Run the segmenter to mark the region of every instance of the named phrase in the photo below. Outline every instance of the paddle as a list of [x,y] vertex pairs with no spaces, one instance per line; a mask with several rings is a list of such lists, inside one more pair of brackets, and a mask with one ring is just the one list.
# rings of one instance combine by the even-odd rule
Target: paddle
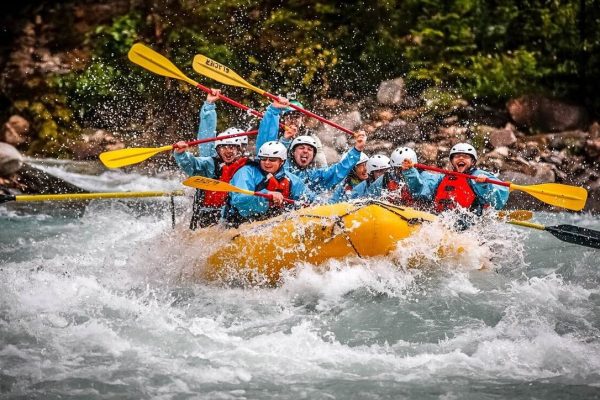
[[562,241],[592,248],[600,249],[600,231],[593,230],[586,228],[566,224],[555,226],[546,226],[534,223],[521,221],[506,221],[510,224],[532,228],[534,229],[547,231]]
[[[486,178],[485,183],[504,186],[512,190],[516,190],[525,192],[545,203],[555,206],[576,211],[580,211],[585,205],[588,194],[585,188],[555,183],[548,183],[533,185],[517,185],[510,182],[505,182]],[[479,177],[421,164],[414,164],[414,167],[425,170],[433,171],[448,175],[458,176],[470,179],[475,179]]]
[[[194,57],[193,64],[193,69],[197,72],[221,83],[233,86],[245,88],[253,91],[274,101],[279,101],[279,97],[269,93],[249,83],[228,67],[213,60],[203,55],[198,54]],[[307,110],[294,104],[289,104],[290,107],[297,111],[316,119],[348,134],[354,137],[354,132]]]
[[[252,195],[261,197],[271,199],[271,195],[266,193],[256,192],[244,189],[238,187],[222,181],[200,176],[194,176],[187,179],[182,183],[187,186],[196,188],[197,189],[213,191],[232,192],[240,193],[248,195]],[[295,204],[294,200],[288,198],[284,198],[284,201],[288,203]]]
[[184,196],[183,191],[179,190],[171,192],[159,191],[135,192],[111,192],[64,194],[38,195],[12,195],[0,194],[0,203],[11,201],[24,202],[58,201],[90,200],[92,199],[125,198],[158,197]]
[[[139,163],[161,152],[169,151],[178,147],[176,144],[155,148],[131,148],[115,150],[101,153],[99,157],[104,165],[109,168],[118,168]],[[186,142],[187,146],[194,146],[199,144],[211,142],[224,139],[242,136],[253,135],[257,134],[257,130],[238,133],[225,136],[202,139]]]
[[[169,60],[167,58],[139,42],[133,45],[128,53],[129,60],[138,65],[152,72],[162,76],[178,79],[188,83],[210,94],[214,94],[211,89],[202,85],[188,77]],[[262,118],[264,114],[221,94],[218,94],[219,99],[244,110],[258,118]],[[283,124],[279,124],[282,128],[286,128]]]
[[500,211],[498,214],[498,218],[508,221],[526,221],[530,220],[533,216],[532,212],[528,210],[515,210],[511,211]]

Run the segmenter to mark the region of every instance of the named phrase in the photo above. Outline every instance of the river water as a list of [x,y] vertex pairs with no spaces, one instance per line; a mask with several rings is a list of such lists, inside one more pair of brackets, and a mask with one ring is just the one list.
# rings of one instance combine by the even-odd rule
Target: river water
[[[11,399],[498,399],[585,399],[600,398],[600,251],[562,242],[548,233],[496,223],[451,239],[463,242],[464,252],[441,258],[432,252],[443,240],[434,224],[399,247],[393,258],[365,260],[351,259],[327,263],[318,273],[310,265],[300,265],[275,288],[228,286],[187,279],[189,270],[218,240],[213,234],[201,245],[186,245],[189,197],[176,198],[177,226],[172,229],[168,199],[120,200],[96,200],[81,206],[17,203],[0,205],[0,398]],[[45,169],[91,191],[180,189],[178,178],[151,178],[114,171],[92,176],[75,173],[62,166],[50,166]],[[565,213],[536,215],[535,220],[550,226],[565,223],[600,229],[600,218]],[[422,269],[404,268],[414,254],[420,254]]]

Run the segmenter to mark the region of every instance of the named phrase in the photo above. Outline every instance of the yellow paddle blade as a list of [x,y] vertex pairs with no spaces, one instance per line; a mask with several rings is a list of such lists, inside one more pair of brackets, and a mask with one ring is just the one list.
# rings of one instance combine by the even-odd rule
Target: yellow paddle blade
[[171,150],[174,145],[169,145],[158,148],[132,148],[115,150],[101,153],[99,157],[104,165],[109,168],[118,168],[139,163],[153,156],[158,153]]
[[169,60],[165,57],[141,43],[136,43],[131,48],[128,53],[129,60],[138,65],[156,74],[181,80],[189,83],[195,86],[199,84],[188,77]]
[[229,192],[235,192],[250,195],[254,195],[254,191],[247,190],[237,187],[225,182],[205,177],[199,176],[194,176],[189,178],[182,182],[183,185],[196,188],[197,189],[214,191]]
[[193,69],[198,73],[224,84],[245,88],[249,89],[263,95],[265,91],[252,85],[246,81],[228,67],[213,60],[203,55],[197,54],[193,60]]
[[587,199],[588,194],[586,189],[579,187],[555,183],[549,183],[534,185],[523,186],[510,183],[510,190],[517,190],[525,192],[545,203],[555,206],[576,211],[583,209]]
[[533,216],[532,212],[528,210],[516,210],[512,211],[500,211],[497,216],[501,219],[505,219],[509,221],[526,221],[530,220]]
[[56,194],[46,195],[16,195],[14,200],[18,202],[31,202],[54,201],[65,201],[84,200],[101,199],[124,198],[160,197],[167,196],[180,196],[184,195],[183,191],[175,191],[171,192],[159,191],[149,191],[145,192],[109,192],[87,193]]

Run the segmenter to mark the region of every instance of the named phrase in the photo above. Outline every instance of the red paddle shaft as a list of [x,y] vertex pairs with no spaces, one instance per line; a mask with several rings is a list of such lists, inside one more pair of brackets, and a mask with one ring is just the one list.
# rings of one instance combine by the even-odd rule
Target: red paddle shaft
[[[479,176],[475,176],[447,170],[435,167],[425,165],[417,163],[413,166],[420,169],[432,171],[442,173],[442,174],[458,176],[470,179],[476,179],[481,177]],[[491,179],[486,177],[485,183],[488,183],[508,187],[512,186],[510,182],[505,182]]]

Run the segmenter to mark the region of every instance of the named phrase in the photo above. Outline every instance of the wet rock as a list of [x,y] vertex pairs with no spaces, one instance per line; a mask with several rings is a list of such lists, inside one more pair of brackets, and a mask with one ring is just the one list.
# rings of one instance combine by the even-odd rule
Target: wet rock
[[599,209],[600,211],[600,188],[597,187],[588,191],[588,198],[585,206],[583,210],[584,211],[598,212]]
[[501,158],[501,159],[505,158],[509,156],[510,152],[509,148],[505,146],[501,146],[496,148],[492,151],[486,154],[486,157],[491,158]]
[[597,139],[591,139],[586,141],[585,144],[585,152],[589,159],[596,160],[600,159],[600,138],[595,138]]
[[460,121],[469,121],[472,123],[476,123],[484,125],[499,127],[504,126],[510,121],[510,117],[506,111],[482,105],[475,107],[468,105],[457,110],[457,115]]
[[394,79],[381,82],[377,94],[377,100],[380,104],[387,105],[400,105],[404,104],[407,94],[405,84],[403,78],[398,78]]
[[600,138],[600,125],[598,122],[594,122],[589,128],[589,138],[592,139]]
[[12,115],[9,119],[4,125],[2,130],[0,134],[0,142],[4,142],[12,145],[17,146],[25,142],[26,140],[26,136],[30,129],[30,125],[28,121],[24,118],[18,115]]
[[520,154],[524,158],[528,160],[538,161],[541,155],[541,152],[538,143],[534,141],[528,141],[530,142],[526,142]]
[[383,124],[380,128],[375,131],[373,135],[376,138],[389,140],[398,145],[407,141],[423,141],[422,132],[417,124],[400,119],[397,119],[387,124]]
[[535,166],[536,171],[534,177],[540,182],[556,182],[556,176],[555,172],[556,168],[554,165],[545,163],[537,163]]
[[[348,139],[350,139],[349,135],[329,125],[324,125],[317,131],[317,135],[325,146],[333,147],[340,150],[344,150],[350,143]],[[347,129],[354,131],[362,125],[362,118],[359,111],[353,111],[329,118],[333,122]]]
[[500,177],[502,180],[512,182],[516,184],[522,185],[541,184],[539,183],[554,182],[554,175],[551,180],[547,179],[549,176],[546,169],[545,171],[541,171],[540,175],[535,174],[531,175],[516,171],[509,170],[507,171],[503,171],[500,173]]
[[391,109],[387,108],[377,111],[373,116],[375,120],[380,121],[388,121],[392,120],[395,116],[394,112]]
[[98,155],[103,152],[121,149],[126,146],[118,140],[110,133],[103,130],[92,130],[82,135],[82,141],[78,142],[71,146],[73,154],[73,159],[78,160],[84,160],[97,159]]
[[0,177],[8,177],[21,169],[23,165],[23,157],[15,147],[7,143],[0,142]]
[[389,141],[375,139],[367,142],[367,144],[365,152],[370,156],[377,154],[384,154],[389,156],[394,147]]
[[494,148],[501,147],[508,147],[513,145],[518,141],[513,131],[508,129],[494,129],[489,132],[489,141],[490,145]]
[[84,193],[88,192],[72,184],[32,166],[24,164],[17,174],[16,181],[25,193],[48,194],[79,193]]
[[520,127],[536,130],[555,132],[567,130],[586,128],[589,120],[587,112],[583,107],[569,104],[558,100],[552,99],[537,95],[527,95],[516,99],[512,99],[507,102],[507,110],[514,122]]
[[583,149],[585,145],[585,141],[589,135],[585,132],[581,131],[572,131],[568,132],[563,132],[559,134],[548,135],[550,140],[549,147],[554,149],[561,150],[567,148],[569,149],[571,153],[580,153]]
[[441,123],[442,123],[443,126],[449,126],[456,125],[459,121],[459,117],[455,115],[453,115],[443,119]]
[[541,156],[541,160],[545,162],[553,164],[557,166],[558,166],[562,165],[565,161],[566,157],[564,153],[555,151],[552,151]]
[[435,136],[439,138],[444,138],[453,139],[459,142],[465,141],[467,137],[468,128],[460,126],[454,125],[447,127],[439,127]]
[[428,143],[423,143],[415,146],[415,150],[420,157],[421,162],[426,163],[432,164],[433,163],[437,163],[438,160],[439,150],[437,145]]

